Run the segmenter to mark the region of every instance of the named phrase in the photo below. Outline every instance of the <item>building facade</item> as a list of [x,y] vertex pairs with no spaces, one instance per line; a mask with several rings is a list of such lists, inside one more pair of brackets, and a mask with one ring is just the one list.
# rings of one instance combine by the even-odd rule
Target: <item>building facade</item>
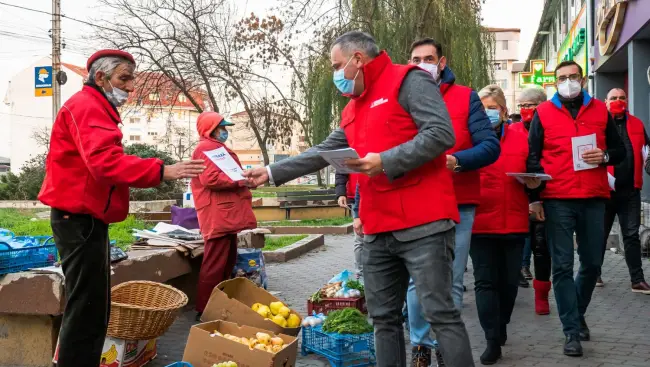
[[492,65],[495,84],[499,85],[503,90],[506,97],[507,105],[510,112],[516,112],[516,98],[520,89],[517,80],[518,72],[522,71],[522,64],[517,62],[519,57],[520,29],[510,28],[487,28],[487,31],[493,35],[494,43],[494,48],[492,51],[493,59],[491,63]]

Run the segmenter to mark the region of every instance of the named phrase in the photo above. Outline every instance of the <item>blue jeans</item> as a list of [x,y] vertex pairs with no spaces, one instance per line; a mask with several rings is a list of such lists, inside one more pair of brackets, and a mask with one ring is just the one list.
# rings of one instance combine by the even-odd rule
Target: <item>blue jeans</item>
[[531,242],[529,237],[527,237],[524,244],[523,251],[522,268],[530,268],[531,264],[532,249]]
[[[453,277],[452,296],[455,307],[459,310],[462,310],[463,302],[463,279],[469,256],[471,237],[475,214],[475,205],[459,205],[460,222],[456,227],[454,256],[453,267]],[[430,325],[424,318],[420,304],[419,304],[413,279],[410,279],[407,296],[408,318],[411,344],[418,346],[426,346],[432,348],[436,345],[430,334]]]
[[[605,215],[605,200],[597,199],[583,199],[581,200],[546,200],[543,205],[546,216],[546,223],[547,241],[551,257],[553,287],[559,315],[565,335],[578,335],[580,327],[580,319],[584,317],[592,296],[603,258],[602,243],[604,237]],[[574,232],[576,236],[580,265],[578,272],[574,280]]]

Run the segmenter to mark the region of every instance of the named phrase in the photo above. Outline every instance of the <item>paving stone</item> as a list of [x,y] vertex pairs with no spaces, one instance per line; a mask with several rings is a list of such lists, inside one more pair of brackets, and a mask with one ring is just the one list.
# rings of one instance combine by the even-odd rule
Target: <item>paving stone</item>
[[[629,272],[622,255],[608,251],[603,269],[604,288],[596,288],[586,317],[592,333],[592,341],[582,343],[586,354],[580,358],[570,358],[562,354],[563,336],[553,293],[550,297],[551,307],[551,316],[539,316],[534,313],[533,288],[520,289],[509,331],[508,343],[503,350],[504,356],[498,366],[539,366],[543,367],[576,366],[600,367],[609,366],[650,366],[650,319],[648,312],[650,297],[630,292]],[[353,236],[326,236],[326,246],[287,263],[267,265],[270,292],[277,292],[278,296],[301,313],[306,313],[306,299],[334,275],[345,269],[353,269]],[[171,328],[159,341],[159,357],[149,366],[160,367],[181,360],[190,327],[194,324],[194,312],[188,311],[183,313]],[[473,279],[470,260],[469,270],[464,276],[468,290],[465,294],[463,316],[472,344],[476,364],[485,345],[483,334],[478,321],[473,290]],[[327,360],[311,355],[306,357],[299,356],[298,367],[329,367]],[[650,274],[650,262],[643,260],[645,273]],[[410,354],[410,343],[406,352]]]

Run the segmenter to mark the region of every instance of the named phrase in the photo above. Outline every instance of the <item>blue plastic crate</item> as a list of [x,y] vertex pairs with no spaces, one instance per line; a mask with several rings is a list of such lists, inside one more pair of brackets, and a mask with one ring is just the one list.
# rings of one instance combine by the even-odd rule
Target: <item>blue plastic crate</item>
[[193,367],[190,363],[184,362],[176,362],[167,366],[165,367]]
[[374,334],[372,333],[354,335],[350,334],[346,334],[326,333],[322,331],[322,325],[312,327],[302,327],[302,346],[301,351],[303,355],[314,353],[327,358],[333,367],[361,367],[374,366],[376,361],[374,343]]
[[12,242],[32,242],[35,246],[27,247],[18,249],[14,249],[5,242],[0,242],[0,275],[24,271],[33,268],[45,267],[53,265],[57,259],[57,251],[55,246],[52,242],[52,237],[44,236],[32,236],[28,237],[13,237]]

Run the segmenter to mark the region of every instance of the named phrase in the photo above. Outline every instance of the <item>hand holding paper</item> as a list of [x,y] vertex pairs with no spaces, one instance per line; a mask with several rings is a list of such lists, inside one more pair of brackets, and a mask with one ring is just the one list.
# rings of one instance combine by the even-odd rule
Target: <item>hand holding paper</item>
[[[601,163],[604,156],[601,149],[597,149],[596,134],[586,135],[588,136],[572,137],[573,162],[575,171],[578,171],[596,168],[598,163],[597,164],[591,163],[596,161],[591,159],[593,156],[595,160],[599,153],[593,151],[596,150],[600,151],[601,157]],[[589,162],[585,161],[585,153],[590,161]]]

